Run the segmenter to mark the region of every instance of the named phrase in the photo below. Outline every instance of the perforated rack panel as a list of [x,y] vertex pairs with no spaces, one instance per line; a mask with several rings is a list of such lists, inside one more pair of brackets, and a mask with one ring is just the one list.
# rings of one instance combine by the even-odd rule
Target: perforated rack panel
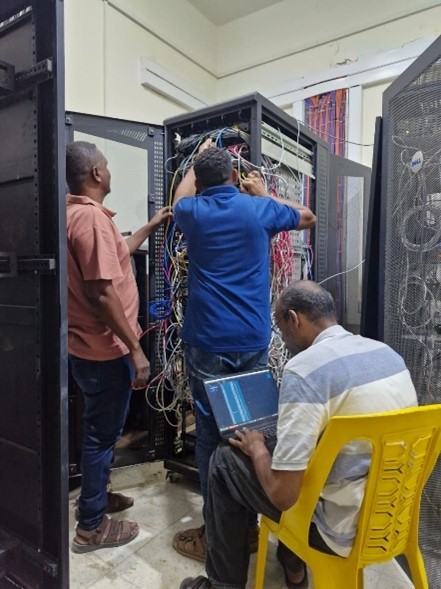
[[[383,140],[383,180],[382,189],[384,260],[384,283],[381,290],[384,306],[381,331],[385,341],[404,357],[416,387],[420,405],[441,403],[441,152],[441,37],[385,92],[383,106],[384,127]],[[420,543],[427,569],[431,588],[441,588],[441,463],[438,463],[424,492],[420,524]]]

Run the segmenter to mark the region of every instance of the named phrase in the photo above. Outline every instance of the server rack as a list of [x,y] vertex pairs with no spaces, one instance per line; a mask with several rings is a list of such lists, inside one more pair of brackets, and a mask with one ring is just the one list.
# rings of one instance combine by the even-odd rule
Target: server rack
[[[369,202],[370,169],[332,154],[328,143],[259,94],[255,93],[240,98],[169,119],[165,121],[165,156],[167,163],[167,186],[176,168],[176,138],[185,139],[194,135],[203,135],[225,128],[236,128],[248,134],[249,153],[248,158],[257,168],[262,164],[262,155],[271,155],[277,160],[281,152],[273,151],[272,145],[283,146],[284,141],[302,151],[304,158],[301,162],[293,160],[292,165],[298,170],[304,171],[310,165],[309,185],[303,187],[309,194],[308,204],[317,215],[317,225],[310,233],[309,238],[314,254],[312,277],[319,282],[323,281],[339,303],[340,321],[349,328],[359,329],[361,309],[361,278],[347,285],[342,278],[351,263],[348,238],[353,232],[359,244],[361,267],[366,233]],[[165,465],[171,473],[179,472],[197,478],[193,453],[195,437],[193,432],[187,432],[184,423],[180,436],[180,442],[175,445],[177,455],[166,460]],[[353,297],[356,301],[356,317],[346,313],[347,301]],[[350,180],[359,182],[356,198],[349,188]],[[356,200],[360,201],[354,214],[349,208]],[[343,203],[339,215],[337,202]]]
[[[200,134],[230,126],[237,126],[249,133],[250,161],[260,167],[262,154],[266,152],[263,143],[268,135],[268,129],[274,131],[270,141],[276,141],[278,135],[282,135],[309,152],[313,174],[310,189],[311,195],[310,204],[317,217],[317,224],[310,234],[315,252],[313,267],[313,277],[318,283],[341,271],[336,260],[337,202],[339,194],[344,200],[348,195],[348,190],[339,191],[339,180],[351,178],[360,178],[362,186],[361,203],[358,210],[360,222],[357,228],[364,247],[368,215],[370,182],[370,169],[359,164],[332,154],[328,143],[320,138],[312,131],[258,93],[254,93],[245,96],[187,114],[174,117],[165,121],[165,159],[175,156],[174,138],[176,134],[183,138],[196,133]],[[339,221],[343,224],[342,231],[346,238],[350,232],[350,220],[354,221],[355,217],[349,215]],[[338,283],[327,281],[326,286],[334,294]]]
[[[441,129],[441,36],[386,90],[383,96],[383,126],[377,125],[376,144],[382,143],[381,172],[376,174],[375,185],[381,184],[381,197],[374,222],[380,224],[379,239],[379,257],[375,256],[375,232],[371,230],[371,259],[369,275],[378,276],[377,291],[366,298],[367,303],[378,301],[377,339],[383,340],[403,356],[410,371],[417,391],[419,404],[441,403],[440,373],[441,365],[441,173],[440,147]],[[420,543],[431,587],[441,587],[441,536],[441,464],[438,462],[426,487],[421,508]],[[375,318],[376,312],[368,309],[365,314]]]
[[0,5],[0,352],[0,584],[2,588],[24,587],[62,589],[69,584],[67,447],[66,261],[64,186],[64,79],[63,0],[1,0]]
[[329,185],[330,149],[327,143],[257,92],[239,98],[169,119],[164,122],[165,132],[165,156],[167,160],[176,154],[174,139],[177,133],[182,139],[193,134],[204,134],[216,129],[236,126],[249,134],[249,160],[256,166],[260,167],[263,152],[262,143],[272,128],[275,139],[280,134],[298,144],[300,148],[309,151],[313,176],[311,189],[312,205],[316,213],[318,220],[313,232],[317,254],[314,264],[314,274],[319,281],[328,277],[326,260],[328,239],[326,222],[327,216],[327,197]]

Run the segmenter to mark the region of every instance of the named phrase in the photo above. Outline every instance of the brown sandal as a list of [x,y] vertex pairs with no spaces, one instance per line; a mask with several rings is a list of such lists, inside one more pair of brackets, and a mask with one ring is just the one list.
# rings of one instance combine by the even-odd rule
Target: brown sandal
[[[124,511],[130,508],[134,505],[134,498],[126,496],[120,493],[108,492],[107,494],[108,502],[107,507],[105,513],[115,513],[119,512]],[[80,515],[78,505],[78,501],[76,501],[75,516],[76,521],[79,521]]]
[[173,548],[181,554],[190,558],[203,562],[205,562],[206,558],[205,526],[204,525],[198,528],[190,529],[176,533],[173,539]]
[[120,493],[108,492],[107,495],[108,499],[108,503],[106,513],[115,513],[123,511],[130,508],[134,505],[134,498],[126,496]]
[[119,521],[111,518],[105,515],[100,525],[94,530],[89,531],[81,529],[77,525],[76,534],[72,544],[72,551],[76,553],[85,553],[100,549],[121,546],[130,542],[138,535],[139,529],[136,523],[125,520]]
[[[173,548],[181,554],[190,558],[204,562],[206,559],[206,551],[205,525],[194,529],[189,529],[176,533],[173,539]],[[253,553],[257,552],[259,533],[259,525],[250,526],[248,534],[250,553]]]

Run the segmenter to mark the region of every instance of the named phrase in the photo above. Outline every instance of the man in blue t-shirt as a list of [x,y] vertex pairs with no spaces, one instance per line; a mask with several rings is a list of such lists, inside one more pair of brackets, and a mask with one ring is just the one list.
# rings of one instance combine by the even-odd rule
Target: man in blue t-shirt
[[[268,195],[258,172],[252,172],[241,183],[241,191],[237,188],[238,174],[227,151],[211,146],[211,140],[202,145],[194,163],[177,188],[174,199],[174,214],[176,223],[186,238],[189,263],[188,278],[188,297],[181,337],[185,344],[185,364],[195,405],[196,421],[196,456],[204,504],[207,497],[207,482],[210,457],[221,439],[203,385],[203,380],[211,377],[250,370],[267,365],[271,329],[270,314],[270,243],[273,236],[282,231],[309,229],[316,223],[315,215],[307,208],[287,200]],[[205,527],[201,527],[176,533],[172,546],[182,554],[204,562],[206,554]],[[258,536],[257,517],[255,513],[250,522],[250,549],[256,550]]]

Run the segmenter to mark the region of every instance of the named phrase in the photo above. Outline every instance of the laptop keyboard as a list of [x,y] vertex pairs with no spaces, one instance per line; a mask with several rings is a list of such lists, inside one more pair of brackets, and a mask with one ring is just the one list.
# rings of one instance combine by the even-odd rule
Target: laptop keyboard
[[272,439],[277,437],[277,427],[274,423],[273,425],[269,425],[258,429],[264,434],[265,438]]

